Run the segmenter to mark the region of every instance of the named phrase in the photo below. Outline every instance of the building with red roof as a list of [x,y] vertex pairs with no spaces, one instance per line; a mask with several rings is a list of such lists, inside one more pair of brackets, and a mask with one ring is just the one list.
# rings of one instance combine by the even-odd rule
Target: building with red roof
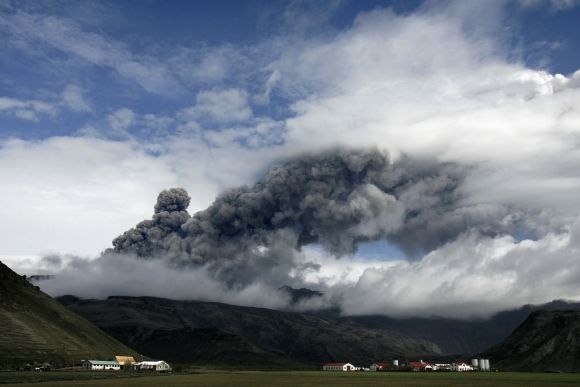
[[417,362],[410,361],[412,362],[408,362],[408,366],[414,371],[433,371],[433,366],[431,363],[425,362],[421,360]]

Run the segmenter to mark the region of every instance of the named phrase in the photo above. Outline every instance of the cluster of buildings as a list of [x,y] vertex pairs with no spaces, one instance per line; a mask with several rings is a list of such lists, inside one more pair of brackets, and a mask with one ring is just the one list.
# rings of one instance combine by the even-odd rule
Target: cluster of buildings
[[463,361],[458,361],[451,363],[436,363],[426,362],[422,360],[416,361],[403,362],[399,365],[399,360],[396,359],[391,362],[374,363],[367,367],[357,367],[350,363],[343,362],[331,363],[327,363],[323,365],[323,371],[393,371],[397,370],[420,371],[447,371],[456,372],[479,371],[490,371],[490,364],[489,359],[472,359],[470,363]]
[[83,368],[90,370],[109,371],[132,370],[137,371],[172,372],[171,366],[166,362],[162,360],[154,361],[146,361],[136,362],[132,356],[116,356],[114,360],[110,361],[100,360],[83,360]]

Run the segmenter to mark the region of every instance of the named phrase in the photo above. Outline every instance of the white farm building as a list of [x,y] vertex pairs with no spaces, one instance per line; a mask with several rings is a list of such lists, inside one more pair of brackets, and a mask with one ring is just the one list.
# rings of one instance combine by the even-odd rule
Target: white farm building
[[91,370],[117,371],[121,370],[121,365],[116,361],[111,361],[91,360],[87,360],[84,364],[84,368]]
[[327,363],[323,365],[323,371],[354,371],[358,368],[349,363]]
[[458,362],[451,364],[451,371],[460,372],[472,371],[474,370],[472,366],[464,362]]
[[158,361],[144,361],[137,363],[133,364],[133,368],[136,370],[143,371],[170,372],[172,370],[170,365],[164,361],[160,360]]

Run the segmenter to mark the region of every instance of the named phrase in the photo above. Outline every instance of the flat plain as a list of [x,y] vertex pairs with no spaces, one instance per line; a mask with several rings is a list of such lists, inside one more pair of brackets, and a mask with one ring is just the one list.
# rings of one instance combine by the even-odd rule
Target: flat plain
[[171,386],[188,386],[221,387],[227,386],[248,387],[265,386],[269,387],[344,386],[485,386],[501,387],[506,386],[580,386],[580,373],[511,373],[505,372],[483,373],[413,373],[393,372],[382,373],[360,372],[349,373],[309,371],[204,371],[185,374],[177,374],[150,376],[109,375],[110,379],[101,379],[106,375],[95,373],[74,373],[68,376],[75,379],[66,381],[65,373],[46,373],[34,381],[44,381],[40,384],[31,383],[26,373],[0,373],[0,384],[7,386],[40,386],[44,387],[71,386],[140,386],[144,387]]

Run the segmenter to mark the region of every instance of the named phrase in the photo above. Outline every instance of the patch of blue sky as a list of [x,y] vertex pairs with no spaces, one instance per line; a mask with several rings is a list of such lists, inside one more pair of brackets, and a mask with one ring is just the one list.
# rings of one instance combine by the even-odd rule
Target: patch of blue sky
[[516,230],[516,231],[511,234],[511,235],[516,241],[520,242],[525,240],[529,240],[536,241],[539,239],[537,235],[533,231],[527,230]]
[[[407,255],[398,247],[394,244],[386,240],[378,240],[372,241],[362,242],[358,244],[355,254],[350,259],[365,261],[396,261],[408,259]],[[308,249],[321,252],[325,251],[324,246],[318,243],[308,245]]]
[[359,244],[357,252],[355,256],[356,258],[366,260],[393,261],[408,259],[406,255],[401,249],[391,242],[384,240],[379,240],[377,241],[366,242]]
[[[53,105],[53,112],[0,111],[1,137],[19,136],[25,140],[83,133],[82,128],[91,127],[114,139],[125,138],[106,129],[107,117],[119,109],[128,108],[136,114],[175,118],[180,110],[194,105],[200,91],[238,88],[249,92],[248,103],[254,115],[240,127],[248,127],[256,117],[282,122],[293,115],[291,104],[311,93],[306,89],[285,89],[274,82],[268,87],[268,80],[273,74],[270,67],[282,48],[273,43],[277,38],[309,40],[317,35],[336,34],[350,27],[359,13],[390,6],[395,13],[404,14],[415,11],[422,6],[422,1],[345,1],[341,2],[231,1],[220,0],[211,2],[127,1],[121,3],[93,2],[81,7],[77,4],[15,2],[13,6],[1,7],[0,41],[0,98],[9,98],[23,102],[34,100]],[[525,8],[514,3],[508,8],[505,28],[510,30],[509,51],[527,65],[567,74],[575,70],[580,58],[580,34],[576,32],[580,14],[580,7],[567,8],[564,12],[544,4]],[[71,85],[82,90],[90,109],[72,111],[59,100],[64,90]],[[229,128],[206,120],[199,126],[204,130],[220,130]],[[145,141],[151,132],[134,127],[128,132]],[[175,134],[175,125],[166,125],[166,135]],[[263,143],[275,146],[284,141],[282,137],[278,140]],[[245,145],[248,139],[242,137],[240,144]],[[11,20],[15,15],[22,15],[17,21]],[[65,34],[59,33],[59,28],[65,28]],[[41,26],[35,23],[45,20]]]
[[525,64],[533,68],[544,69],[553,73],[568,75],[578,70],[578,64],[580,60],[580,35],[579,31],[580,19],[580,7],[578,2],[558,2],[569,6],[563,9],[554,8],[555,4],[551,9],[546,2],[539,2],[539,5],[525,10],[515,9],[511,12],[517,13],[519,23],[509,28],[518,28],[520,33],[515,35],[519,38],[514,43],[514,49],[520,51]]
[[352,16],[360,13],[361,12],[370,12],[376,9],[390,8],[397,14],[405,15],[415,11],[425,2],[422,0],[378,0],[360,1],[352,0],[344,3],[344,4],[341,8],[337,10],[335,20],[337,27],[345,28],[352,23]]
[[235,140],[239,145],[245,148],[250,149],[270,148],[283,145],[284,143],[284,137],[281,133],[285,130],[275,127],[265,133],[261,133],[253,131],[247,135],[237,137]]
[[19,138],[25,140],[37,140],[51,137],[64,136],[73,136],[78,132],[80,127],[86,125],[87,121],[87,114],[84,112],[68,112],[62,115],[59,110],[66,109],[61,106],[61,101],[51,102],[46,102],[47,106],[39,110],[35,105],[38,102],[44,103],[44,101],[30,100],[15,100],[14,103],[21,104],[21,108],[12,109],[9,111],[0,112],[0,140],[11,138]]
[[258,33],[259,24],[256,19],[265,3],[258,1],[239,1],[217,0],[209,2],[157,1],[146,2],[140,1],[123,1],[123,14],[131,16],[131,27],[129,31],[118,30],[118,33],[139,37],[153,35],[158,39],[183,44],[199,42],[210,45],[217,45],[227,43],[241,44],[254,41]]

